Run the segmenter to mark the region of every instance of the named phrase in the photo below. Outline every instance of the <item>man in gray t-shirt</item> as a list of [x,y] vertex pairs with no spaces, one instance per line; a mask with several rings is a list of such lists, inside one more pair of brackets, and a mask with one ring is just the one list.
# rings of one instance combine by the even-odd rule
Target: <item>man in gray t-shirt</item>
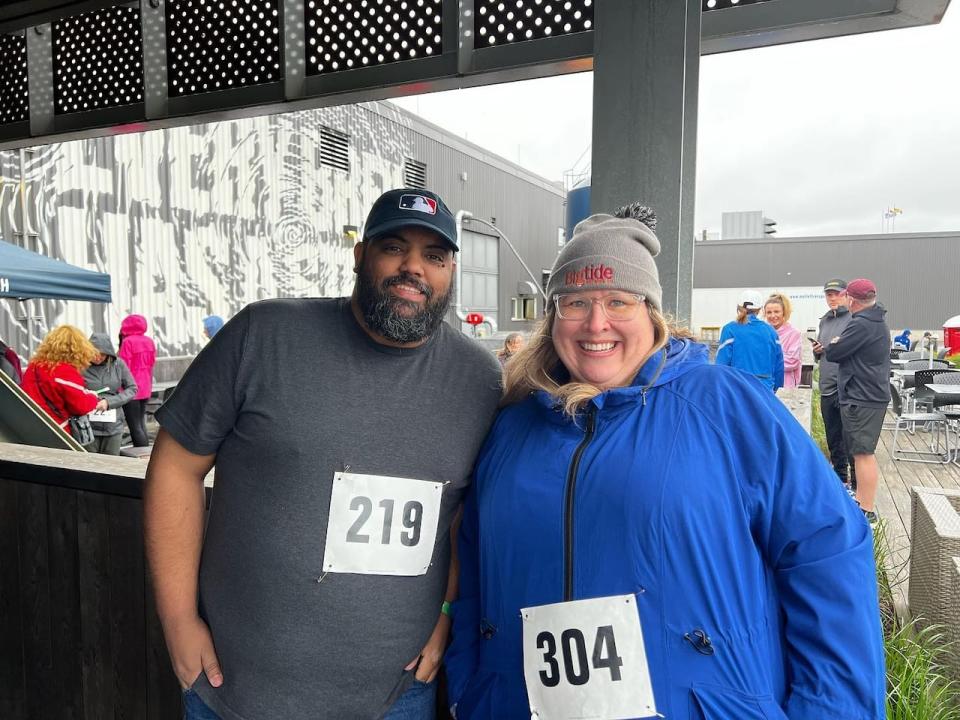
[[[250,720],[433,718],[436,676],[449,633],[448,603],[456,597],[456,568],[450,564],[454,519],[471,475],[473,460],[493,419],[499,397],[499,367],[493,355],[442,321],[449,304],[457,248],[454,218],[438,196],[418,189],[385,192],[372,208],[355,253],[357,280],[352,298],[260,301],[247,307],[231,320],[199,355],[157,416],[161,426],[145,485],[145,535],[158,608],[174,670],[183,687],[186,717]],[[204,530],[202,478],[216,463],[216,479]]]

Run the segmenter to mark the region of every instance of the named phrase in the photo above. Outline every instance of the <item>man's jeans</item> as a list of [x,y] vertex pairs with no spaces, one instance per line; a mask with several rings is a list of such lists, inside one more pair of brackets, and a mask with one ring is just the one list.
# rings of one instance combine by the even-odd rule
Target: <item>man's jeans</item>
[[[435,720],[436,708],[436,694],[437,682],[423,683],[415,680],[413,685],[401,696],[383,718],[383,720]],[[219,716],[211,710],[194,690],[188,690],[183,694],[184,720],[220,720]]]
[[183,693],[182,699],[184,712],[182,720],[220,720],[219,716],[208,707],[194,690],[189,689]]
[[415,680],[413,684],[400,697],[386,714],[382,720],[435,720],[436,714],[436,701],[437,681],[426,683]]

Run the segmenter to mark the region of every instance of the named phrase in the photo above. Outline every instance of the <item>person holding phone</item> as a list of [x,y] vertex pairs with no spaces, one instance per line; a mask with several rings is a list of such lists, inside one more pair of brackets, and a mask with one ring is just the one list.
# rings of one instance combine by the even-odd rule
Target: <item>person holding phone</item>
[[847,306],[847,300],[843,293],[848,285],[845,280],[835,278],[827,281],[824,285],[824,297],[828,307],[827,311],[820,319],[817,335],[812,346],[814,356],[819,365],[820,412],[824,423],[826,438],[832,466],[838,477],[850,490],[855,491],[857,486],[855,466],[852,458],[847,451],[840,409],[838,389],[838,364],[829,360],[824,357],[824,346],[830,342],[832,338],[841,336],[852,317]]

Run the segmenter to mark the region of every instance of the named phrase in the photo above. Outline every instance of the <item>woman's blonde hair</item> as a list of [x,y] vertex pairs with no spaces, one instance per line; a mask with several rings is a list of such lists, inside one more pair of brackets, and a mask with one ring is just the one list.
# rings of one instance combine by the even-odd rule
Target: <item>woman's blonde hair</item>
[[785,293],[777,292],[771,294],[764,304],[764,310],[768,304],[779,304],[783,311],[784,322],[788,321],[792,313],[792,306],[789,298]]
[[[569,381],[560,385],[556,377],[564,368],[553,344],[552,329],[556,316],[555,306],[550,302],[544,318],[533,333],[528,344],[515,355],[505,367],[503,396],[500,403],[502,407],[519,402],[535,391],[542,390],[555,397],[568,415],[575,416],[584,405],[603,391],[592,384]],[[689,330],[677,324],[669,317],[647,304],[647,309],[654,328],[654,345],[643,359],[640,366],[655,353],[666,345],[671,337],[684,338],[695,338]]]
[[53,367],[61,363],[67,363],[80,370],[88,366],[99,356],[99,352],[79,329],[70,325],[61,325],[50,331],[41,343],[31,361],[45,367]]

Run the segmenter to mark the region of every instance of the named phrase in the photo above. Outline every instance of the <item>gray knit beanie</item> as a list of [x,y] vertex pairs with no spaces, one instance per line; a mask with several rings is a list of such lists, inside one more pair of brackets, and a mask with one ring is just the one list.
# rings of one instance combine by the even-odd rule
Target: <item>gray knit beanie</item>
[[578,223],[569,242],[561,250],[554,265],[547,287],[547,295],[551,301],[556,294],[593,290],[620,290],[641,295],[657,310],[661,309],[662,291],[654,258],[660,252],[660,243],[653,231],[656,226],[656,217],[652,210],[638,203],[618,209],[615,215],[595,214]]

